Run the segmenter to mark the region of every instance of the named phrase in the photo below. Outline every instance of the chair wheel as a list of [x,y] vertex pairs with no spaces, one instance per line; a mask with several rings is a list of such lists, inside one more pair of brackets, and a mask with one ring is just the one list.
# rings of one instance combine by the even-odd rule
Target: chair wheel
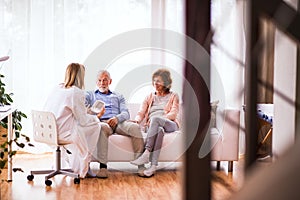
[[45,183],[47,186],[51,186],[52,182],[51,180],[46,180]]
[[34,176],[32,175],[28,175],[27,178],[28,181],[32,181],[34,178]]
[[74,184],[79,184],[80,183],[80,179],[78,178],[74,178]]

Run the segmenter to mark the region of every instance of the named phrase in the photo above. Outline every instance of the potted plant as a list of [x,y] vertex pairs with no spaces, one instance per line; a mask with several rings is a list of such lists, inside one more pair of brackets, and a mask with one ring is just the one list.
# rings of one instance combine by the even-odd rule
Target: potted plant
[[[8,156],[12,157],[16,154],[16,150],[12,150],[8,151],[8,145],[12,145],[14,142],[19,148],[24,148],[26,142],[29,146],[33,146],[30,142],[30,138],[27,136],[21,133],[22,128],[22,124],[21,123],[23,118],[27,118],[26,114],[21,111],[17,110],[12,113],[12,125],[14,132],[14,137],[10,140],[12,141],[7,141],[7,132],[8,122],[7,118],[4,118],[0,123],[0,175],[1,173],[3,168],[5,167],[8,160]],[[13,93],[6,93],[5,89],[5,85],[3,82],[4,75],[0,74],[0,106],[5,106],[10,105],[14,102],[13,101],[12,97]],[[14,169],[14,171],[22,170],[20,169]]]

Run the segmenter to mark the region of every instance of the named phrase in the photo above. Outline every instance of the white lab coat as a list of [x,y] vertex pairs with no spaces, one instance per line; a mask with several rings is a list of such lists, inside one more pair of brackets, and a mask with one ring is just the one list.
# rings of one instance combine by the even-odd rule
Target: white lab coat
[[84,178],[88,170],[91,160],[96,149],[97,144],[100,133],[101,127],[99,119],[94,115],[87,114],[87,109],[85,106],[85,95],[84,91],[74,86],[67,89],[61,84],[52,91],[49,96],[44,106],[44,110],[53,112],[56,117],[58,129],[58,138],[59,142],[73,142],[65,147],[73,153],[69,157],[69,164],[71,168],[74,172],[79,173],[81,178]]

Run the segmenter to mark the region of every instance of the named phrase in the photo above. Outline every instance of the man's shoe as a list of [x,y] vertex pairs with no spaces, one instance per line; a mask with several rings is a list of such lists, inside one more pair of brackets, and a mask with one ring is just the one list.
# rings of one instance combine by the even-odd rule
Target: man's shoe
[[108,178],[108,172],[107,168],[100,168],[100,169],[96,175],[98,178]]

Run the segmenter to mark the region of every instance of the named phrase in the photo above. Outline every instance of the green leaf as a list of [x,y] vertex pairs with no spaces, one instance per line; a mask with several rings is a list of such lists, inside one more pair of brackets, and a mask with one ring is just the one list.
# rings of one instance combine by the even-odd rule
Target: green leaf
[[8,156],[9,154],[9,157],[15,156],[13,155],[16,155],[17,151],[13,151],[9,152]]
[[3,159],[5,160],[0,160],[0,169],[3,169],[4,168],[6,163],[7,163],[7,159]]
[[27,115],[24,113],[20,112],[20,115],[25,118],[27,118]]
[[16,116],[16,117],[18,121],[21,121],[21,117],[18,113]]
[[16,171],[25,172],[20,168],[13,168],[13,170],[12,168],[13,172],[18,172]]
[[18,138],[20,137],[20,132],[19,131],[15,131],[15,137]]
[[0,123],[3,128],[7,129],[8,127],[7,128],[7,123],[6,123],[2,121]]
[[19,123],[15,123],[14,126],[15,124],[14,129],[20,131],[22,129],[22,125],[21,127]]
[[26,142],[30,142],[30,138],[24,134],[21,134],[21,136],[25,138]]
[[2,144],[0,146],[1,149],[5,149],[7,145],[7,141]]
[[8,101],[12,103],[13,101],[14,100],[10,97],[11,96],[7,94],[5,95]]
[[24,148],[25,146],[25,144],[23,143],[17,143],[17,144],[20,148]]

